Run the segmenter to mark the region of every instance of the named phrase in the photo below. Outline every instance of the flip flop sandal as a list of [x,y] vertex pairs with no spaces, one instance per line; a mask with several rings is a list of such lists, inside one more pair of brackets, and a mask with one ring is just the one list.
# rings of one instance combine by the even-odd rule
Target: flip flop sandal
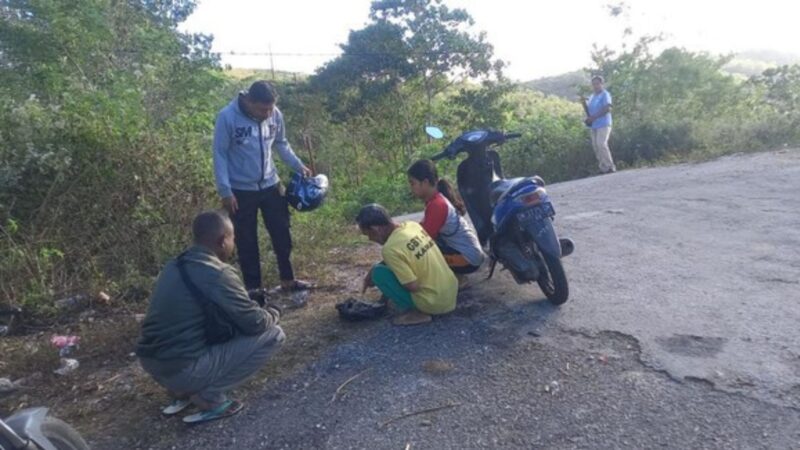
[[172,416],[179,413],[183,411],[187,408],[192,405],[192,402],[188,400],[174,400],[171,404],[167,406],[162,409],[162,414],[166,416]]
[[184,417],[183,422],[187,424],[192,425],[217,420],[235,415],[243,409],[243,405],[241,402],[233,400],[229,400],[212,410],[204,411]]
[[422,313],[415,313],[404,313],[397,316],[392,320],[392,323],[397,326],[411,326],[424,324],[432,322],[432,316]]

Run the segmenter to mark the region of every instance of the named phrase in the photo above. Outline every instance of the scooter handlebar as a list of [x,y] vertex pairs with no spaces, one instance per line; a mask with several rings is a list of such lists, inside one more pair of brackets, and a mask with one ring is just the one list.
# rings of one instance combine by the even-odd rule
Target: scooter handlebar
[[[522,133],[503,133],[499,131],[493,131],[487,139],[488,145],[497,144],[502,144],[505,140],[514,139],[522,137]],[[453,141],[446,149],[430,158],[433,161],[437,161],[446,158],[453,159],[457,153],[462,150],[461,146],[456,143],[460,141]]]

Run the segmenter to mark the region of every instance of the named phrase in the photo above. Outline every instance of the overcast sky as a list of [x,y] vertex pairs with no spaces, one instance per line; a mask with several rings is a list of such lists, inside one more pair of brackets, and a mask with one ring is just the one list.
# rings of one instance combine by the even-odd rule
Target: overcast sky
[[[613,18],[608,13],[608,0],[444,0],[447,5],[464,8],[475,18],[475,31],[486,31],[488,39],[494,46],[496,55],[510,64],[506,72],[512,79],[523,80],[558,74],[587,66],[593,42],[619,48],[624,28],[631,27],[636,35],[664,33],[668,44],[717,53],[724,53],[766,49],[789,53],[800,53],[798,26],[800,19],[800,2],[793,0],[730,1],[726,2],[703,0],[627,0],[629,15]],[[214,34],[214,52],[267,53],[271,46],[275,69],[310,73],[339,52],[338,44],[346,41],[349,30],[363,27],[367,23],[370,0],[200,0],[198,9],[181,28],[187,30]],[[224,63],[243,68],[270,68],[269,56],[222,55]]]

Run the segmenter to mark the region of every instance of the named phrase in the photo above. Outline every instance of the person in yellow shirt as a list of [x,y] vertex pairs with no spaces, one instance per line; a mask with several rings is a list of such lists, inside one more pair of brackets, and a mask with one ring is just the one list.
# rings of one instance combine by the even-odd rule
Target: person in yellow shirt
[[362,233],[372,241],[382,245],[383,262],[376,264],[365,277],[363,287],[364,293],[370,287],[377,287],[394,305],[401,313],[393,322],[398,325],[413,325],[429,322],[432,315],[445,314],[455,309],[458,286],[457,278],[447,264],[437,245],[417,222],[395,223],[386,209],[377,204],[370,204],[361,208],[356,220]]

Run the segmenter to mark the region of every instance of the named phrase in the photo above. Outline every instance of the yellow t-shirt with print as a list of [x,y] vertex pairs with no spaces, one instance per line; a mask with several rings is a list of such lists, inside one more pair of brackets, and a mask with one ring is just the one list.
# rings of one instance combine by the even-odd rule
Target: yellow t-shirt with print
[[401,284],[406,284],[416,281],[421,288],[416,292],[412,293],[412,299],[417,309],[427,314],[442,314],[452,311],[455,307],[458,288],[458,283],[454,274],[447,264],[437,245],[417,222],[404,222],[391,234],[382,249],[382,255],[385,263],[397,277]]

